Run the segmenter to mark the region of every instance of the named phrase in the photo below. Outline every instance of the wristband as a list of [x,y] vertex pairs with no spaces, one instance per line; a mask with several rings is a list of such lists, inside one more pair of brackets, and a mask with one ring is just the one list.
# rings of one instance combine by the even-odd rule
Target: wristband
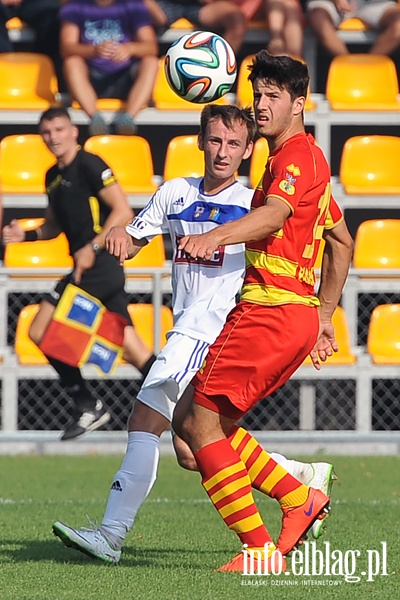
[[27,231],[25,234],[25,241],[30,242],[37,241],[38,239],[38,234],[37,230],[30,230],[32,231]]

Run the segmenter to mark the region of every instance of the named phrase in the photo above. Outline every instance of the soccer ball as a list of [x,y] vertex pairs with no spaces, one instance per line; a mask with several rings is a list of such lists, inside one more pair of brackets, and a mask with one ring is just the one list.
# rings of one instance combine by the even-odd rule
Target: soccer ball
[[228,43],[219,35],[209,32],[196,31],[183,36],[173,43],[166,53],[165,64],[165,70],[167,81],[176,94],[187,101],[195,103],[206,103],[214,101],[221,97],[230,90],[235,80],[237,72],[237,66],[234,52]]

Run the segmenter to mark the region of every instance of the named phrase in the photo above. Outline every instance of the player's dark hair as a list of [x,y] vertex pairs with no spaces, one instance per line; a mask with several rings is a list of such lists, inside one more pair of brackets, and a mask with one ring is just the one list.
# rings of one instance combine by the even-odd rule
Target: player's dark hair
[[249,66],[250,74],[248,78],[252,83],[257,79],[263,79],[277,86],[281,89],[285,89],[290,95],[292,102],[299,97],[306,97],[310,78],[307,65],[298,60],[288,56],[276,56],[270,55],[266,50],[262,50],[255,55],[252,65]]
[[200,132],[203,138],[205,137],[208,123],[212,120],[219,118],[228,129],[233,129],[238,122],[245,124],[247,129],[247,144],[253,141],[256,131],[256,125],[254,119],[253,113],[251,108],[244,108],[242,109],[234,105],[229,105],[207,104],[202,111],[200,121]]
[[60,117],[64,117],[68,119],[68,120],[72,122],[69,112],[66,108],[61,106],[59,107],[51,107],[42,113],[39,120],[38,126],[40,127],[43,121],[50,121],[56,118]]

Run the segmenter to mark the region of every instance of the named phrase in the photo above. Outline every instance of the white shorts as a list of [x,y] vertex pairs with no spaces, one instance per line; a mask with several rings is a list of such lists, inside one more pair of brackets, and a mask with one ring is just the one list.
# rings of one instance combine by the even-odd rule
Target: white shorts
[[161,414],[171,421],[175,405],[194,376],[203,363],[209,347],[209,342],[197,340],[181,333],[172,333],[163,349],[152,366],[137,396],[140,401]]
[[378,29],[383,16],[388,9],[399,6],[394,0],[376,0],[372,1],[366,0],[356,0],[354,11],[343,13],[338,12],[334,3],[330,0],[309,0],[306,5],[306,9],[308,13],[317,8],[322,8],[328,12],[331,18],[333,23],[336,28],[345,20],[356,17],[358,18],[371,28]]

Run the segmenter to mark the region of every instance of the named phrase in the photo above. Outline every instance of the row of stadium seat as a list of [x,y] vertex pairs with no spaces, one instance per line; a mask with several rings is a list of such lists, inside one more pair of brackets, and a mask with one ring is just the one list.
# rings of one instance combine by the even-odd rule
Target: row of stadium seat
[[[350,110],[365,111],[400,110],[399,85],[394,61],[389,56],[366,54],[350,54],[333,58],[329,68],[325,98],[330,104],[331,110],[338,111]],[[17,52],[0,54],[0,79],[2,83],[0,91],[0,110],[43,110],[52,105],[59,103],[58,86],[53,64],[47,56],[34,53]],[[161,57],[158,75],[153,92],[153,102],[156,109],[163,110],[200,110],[201,106],[184,101],[173,92],[166,81],[163,62]],[[248,73],[248,65],[253,57],[249,54],[240,64],[237,82],[236,101],[243,106],[252,104],[252,93],[251,86],[247,79]],[[98,100],[98,109],[103,110],[119,110],[123,104],[120,100],[114,99]],[[315,109],[315,101],[308,95],[306,106],[306,110],[311,111]],[[73,108],[80,108],[75,102]],[[221,99],[222,104],[228,100]]]
[[[382,220],[368,220],[361,223],[356,233],[353,260],[353,267],[357,269],[381,269],[384,276],[384,269],[400,269],[400,219],[384,219]],[[34,274],[34,269],[49,269],[72,268],[72,260],[68,253],[68,245],[64,234],[61,234],[53,240],[8,244],[5,251],[4,266],[11,269],[19,268],[30,269],[29,278]],[[165,263],[165,252],[163,239],[161,235],[155,237],[136,257],[125,262],[125,268],[152,267],[162,267]],[[41,219],[25,219],[19,221],[26,230],[40,227]],[[321,250],[317,259],[316,266],[320,268],[323,248],[321,244]],[[139,277],[128,273],[128,277]],[[13,277],[22,277],[22,275],[13,275]],[[48,275],[54,277],[54,272]]]
[[[343,186],[346,194],[392,195],[400,193],[400,182],[397,176],[398,161],[400,154],[400,137],[385,135],[371,135],[348,138],[343,148],[339,176],[339,181]],[[38,134],[5,136],[0,143],[0,179],[2,194],[44,194],[44,173],[54,162],[54,157],[47,148]],[[147,140],[139,136],[118,136],[93,136],[84,143],[84,148],[101,156],[113,169],[126,194],[152,194],[156,188],[151,148]],[[162,177],[164,181],[180,176],[201,176],[204,170],[204,155],[198,148],[196,135],[175,136],[168,144]],[[249,184],[253,188],[259,183],[268,155],[268,146],[266,140],[262,138],[256,142],[250,161]]]
[[[384,304],[376,307],[372,312],[369,329],[366,349],[375,364],[400,364],[400,304]],[[20,365],[43,365],[48,364],[46,358],[28,336],[28,331],[31,323],[40,305],[32,304],[22,308],[18,318],[15,340],[15,351]],[[340,350],[328,360],[327,365],[352,365],[357,361],[357,357],[352,350],[345,311],[339,306],[335,312],[333,319],[336,338]],[[154,348],[153,332],[154,320],[154,309],[152,304],[129,304],[129,312],[136,329],[150,349]],[[166,334],[171,328],[173,323],[171,309],[162,305],[161,320],[161,331],[160,348],[166,343]],[[304,364],[312,364],[311,359],[307,358]]]

